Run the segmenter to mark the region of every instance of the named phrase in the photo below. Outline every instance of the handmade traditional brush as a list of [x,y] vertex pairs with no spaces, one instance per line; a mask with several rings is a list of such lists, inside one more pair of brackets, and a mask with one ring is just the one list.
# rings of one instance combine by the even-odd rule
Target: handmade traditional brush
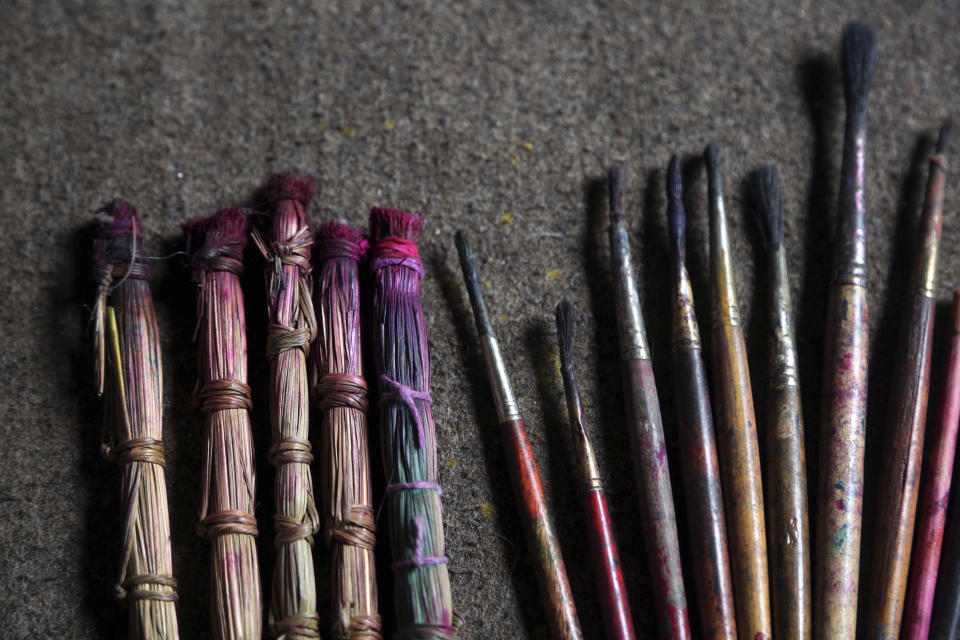
[[98,287],[94,313],[95,343],[99,393],[106,393],[106,439],[103,452],[122,466],[122,491],[125,513],[120,569],[116,588],[118,596],[130,604],[129,637],[154,640],[179,638],[175,604],[177,599],[176,582],[172,575],[169,514],[164,471],[162,380],[158,327],[149,286],[150,272],[140,253],[140,223],[134,206],[117,199],[101,209],[98,236],[94,243],[95,275]]
[[242,258],[247,239],[247,218],[243,209],[223,209],[211,217],[194,219],[184,225],[194,280],[198,286],[198,335],[200,344],[199,375],[197,400],[206,417],[201,483],[203,492],[197,528],[199,534],[210,539],[212,547],[211,612],[214,638],[248,640],[261,637],[261,593],[256,547],[257,524],[254,516],[255,494],[255,470],[250,416],[251,398],[247,378],[247,352],[245,317],[240,277],[243,267]]
[[755,414],[743,330],[736,292],[725,210],[719,153],[715,144],[710,144],[705,151],[708,174],[710,225],[710,256],[713,291],[713,361],[714,383],[718,392],[714,395],[718,448],[731,550],[732,572],[739,637],[745,639],[766,638],[772,636],[763,495]]
[[623,219],[623,180],[621,167],[614,165],[609,171],[611,260],[615,278],[615,296],[627,413],[627,424],[640,503],[640,514],[648,566],[654,587],[654,595],[661,636],[665,638],[687,638],[691,636],[681,566],[674,505],[659,404],[650,354],[642,318],[627,233]]
[[580,392],[573,368],[573,310],[570,302],[564,301],[556,306],[556,320],[561,369],[577,462],[578,480],[586,525],[587,541],[592,559],[595,584],[607,638],[619,640],[632,640],[635,636],[627,594],[620,566],[619,555],[598,465],[590,439],[586,429]]
[[707,378],[690,280],[685,264],[685,232],[686,218],[682,200],[682,185],[678,156],[672,156],[667,173],[668,220],[670,229],[674,295],[672,343],[673,378],[678,439],[682,444],[681,464],[690,534],[691,559],[697,596],[702,637],[706,639],[725,640],[736,637],[736,620],[732,580],[730,571],[721,482]]
[[846,27],[843,38],[843,71],[847,110],[841,178],[840,203],[827,310],[819,461],[818,510],[814,571],[814,637],[840,639],[854,638],[856,629],[863,486],[863,464],[866,415],[868,351],[866,217],[865,209],[867,108],[868,94],[874,68],[875,44],[872,30],[866,24],[855,22]]
[[394,638],[417,639],[456,637],[462,621],[453,611],[444,540],[437,462],[436,437],[430,399],[430,371],[426,330],[420,296],[420,283],[423,271],[416,242],[423,225],[423,216],[390,209],[374,208],[370,214],[371,252],[370,268],[373,274],[374,357],[379,386],[381,442],[387,485],[385,498],[392,553],[398,630]]
[[270,407],[272,440],[269,458],[276,470],[274,489],[274,543],[277,548],[269,613],[269,628],[274,637],[287,639],[320,637],[317,611],[316,578],[312,553],[314,536],[320,525],[314,498],[310,465],[313,457],[309,434],[309,395],[307,356],[316,331],[312,299],[310,249],[312,241],[307,208],[314,192],[313,178],[276,174],[267,183],[267,197],[273,210],[272,229],[267,237],[254,227],[252,237],[267,262],[266,274],[269,327],[267,354],[270,361]]
[[322,416],[322,486],[325,539],[333,554],[332,602],[333,636],[338,640],[379,640],[381,625],[378,605],[374,551],[376,526],[371,484],[367,418],[368,399],[361,348],[361,307],[358,263],[366,251],[367,243],[362,230],[337,222],[329,222],[320,227],[316,235],[315,251],[317,268],[315,302],[319,325],[319,337],[316,348],[314,393]]
[[810,550],[803,421],[789,279],[783,236],[783,214],[779,177],[775,166],[760,168],[753,176],[753,196],[767,255],[770,325],[770,360],[768,382],[766,441],[768,516],[770,530],[771,587],[773,611],[774,637],[807,640],[812,634],[812,597],[810,583]]
[[488,317],[470,245],[464,232],[458,231],[455,238],[467,291],[470,299],[492,389],[507,457],[507,463],[522,518],[522,523],[552,637],[558,640],[581,639],[582,635],[572,594],[561,552],[547,504],[538,467],[512,389],[499,346]]
[[[928,632],[946,511],[956,444],[957,414],[946,413],[955,408],[953,380],[948,377],[946,382],[927,463],[926,481],[916,539],[919,544],[914,551],[910,570],[908,596],[906,601],[903,637],[915,640],[926,640]],[[936,154],[931,160],[925,208],[921,223],[921,248],[915,265],[913,302],[905,330],[910,333],[922,331],[924,321],[932,329],[936,290],[936,258],[942,228],[944,195],[948,168],[946,149],[952,125],[949,119],[941,128]],[[920,401],[925,403],[928,384],[931,332],[908,343],[907,349],[921,348],[922,340],[926,339],[926,349],[915,354],[927,361],[914,363],[923,382]],[[905,453],[908,464],[916,464],[919,477],[923,443],[923,417],[918,416],[914,429],[920,433],[911,438],[911,450]],[[904,563],[910,562],[910,537],[902,541],[906,545]],[[909,483],[903,485],[904,503],[910,498]],[[912,480],[912,466],[907,466],[906,480]],[[956,335],[957,324],[955,316],[952,326]],[[913,508],[906,515],[913,516]],[[892,497],[889,486],[887,496]],[[921,313],[927,306],[928,313]]]

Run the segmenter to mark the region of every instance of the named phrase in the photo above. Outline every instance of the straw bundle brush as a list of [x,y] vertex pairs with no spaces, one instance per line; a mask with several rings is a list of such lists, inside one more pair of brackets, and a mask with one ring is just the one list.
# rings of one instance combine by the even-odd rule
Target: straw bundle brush
[[117,596],[130,604],[129,634],[130,638],[173,639],[179,637],[175,607],[176,583],[172,575],[169,514],[164,471],[164,448],[162,440],[162,382],[158,327],[149,286],[150,272],[139,253],[141,229],[136,210],[128,203],[117,199],[100,210],[100,224],[94,246],[94,259],[98,290],[94,313],[96,372],[99,394],[105,394],[107,439],[103,447],[104,453],[122,466],[122,493],[125,506],[125,518]]
[[381,443],[386,479],[386,503],[392,553],[398,630],[394,637],[398,640],[426,640],[456,637],[463,622],[453,611],[444,540],[437,462],[436,437],[430,401],[430,371],[426,330],[420,296],[420,283],[423,271],[416,242],[423,225],[423,216],[390,209],[373,208],[370,215],[371,249],[370,269],[373,275],[373,331],[374,357],[379,388]]
[[313,456],[309,439],[309,392],[307,360],[310,345],[317,333],[312,301],[310,247],[312,240],[307,211],[314,189],[313,178],[277,174],[268,181],[267,196],[274,211],[271,237],[267,241],[256,228],[251,235],[267,262],[266,273],[269,326],[267,354],[270,361],[270,411],[272,442],[268,457],[276,470],[274,490],[275,511],[274,518],[276,555],[268,627],[275,638],[320,638],[313,554],[313,536],[319,528],[319,518],[315,504],[310,466]]
[[252,405],[247,378],[247,351],[244,306],[240,279],[248,222],[242,209],[225,209],[208,218],[193,219],[184,225],[194,280],[198,286],[198,335],[200,347],[198,391],[197,399],[206,419],[201,483],[203,492],[197,532],[210,539],[212,547],[211,612],[214,638],[248,640],[261,637],[261,592],[255,538],[258,532],[254,516],[255,494],[255,476],[253,446],[249,411]]
[[377,640],[381,639],[374,554],[375,524],[369,463],[367,415],[368,395],[362,367],[359,261],[367,250],[367,242],[362,231],[338,222],[329,222],[317,231],[315,253],[317,266],[315,306],[319,322],[319,338],[316,344],[314,393],[322,416],[322,489],[325,539],[333,554],[332,602],[333,636],[338,640]]

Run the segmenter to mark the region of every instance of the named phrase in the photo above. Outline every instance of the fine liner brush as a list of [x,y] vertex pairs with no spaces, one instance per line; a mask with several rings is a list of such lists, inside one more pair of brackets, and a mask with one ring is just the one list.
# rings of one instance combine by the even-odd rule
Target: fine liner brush
[[866,420],[868,347],[866,216],[865,212],[867,105],[875,58],[875,43],[872,30],[863,23],[853,22],[846,27],[843,38],[842,61],[847,112],[841,173],[840,203],[828,299],[823,380],[821,433],[819,440],[819,476],[814,568],[814,638],[843,640],[855,638],[856,628],[862,509],[864,444]]
[[209,217],[190,220],[184,226],[194,281],[198,286],[198,318],[197,335],[200,351],[197,401],[206,416],[201,476],[202,495],[197,533],[209,539],[211,546],[211,599],[212,637],[226,640],[248,640],[261,637],[261,596],[259,567],[255,538],[258,532],[255,516],[255,473],[252,431],[249,412],[252,406],[250,388],[247,383],[247,349],[244,304],[240,278],[243,268],[242,257],[247,240],[248,220],[243,209],[224,209]]
[[312,241],[307,209],[314,192],[314,181],[311,177],[279,174],[270,178],[267,187],[267,198],[274,212],[269,233],[253,228],[251,236],[266,261],[267,307],[269,323],[267,355],[270,363],[270,416],[272,440],[268,456],[275,469],[274,500],[274,544],[277,550],[274,567],[268,626],[274,638],[319,638],[315,569],[313,555],[313,537],[319,528],[319,518],[315,503],[310,465],[314,458],[309,437],[309,393],[307,358],[317,328],[312,302],[310,247]]
[[673,156],[670,161],[667,178],[668,220],[670,229],[674,295],[672,348],[673,376],[678,437],[683,447],[681,461],[690,533],[691,555],[703,638],[710,640],[724,640],[736,637],[736,621],[732,581],[730,570],[720,473],[707,378],[690,280],[685,264],[685,212],[683,206],[679,157]]
[[943,127],[936,154],[931,161],[927,198],[920,223],[920,235],[909,285],[909,302],[905,306],[888,412],[891,422],[884,436],[884,452],[879,484],[870,600],[867,612],[867,632],[870,637],[898,637],[902,619],[919,491],[930,372],[930,361],[935,305],[938,249],[942,230],[944,185],[946,180],[945,149],[950,127]]
[[603,618],[607,638],[618,640],[632,640],[635,636],[627,594],[620,567],[620,561],[598,465],[590,439],[586,429],[580,391],[573,369],[573,309],[569,302],[563,301],[556,306],[556,324],[561,363],[561,369],[578,469],[582,506],[586,520],[587,540],[594,569],[594,578]]
[[530,552],[534,560],[534,567],[552,638],[559,640],[582,639],[582,634],[571,589],[547,504],[538,467],[510,383],[503,359],[487,313],[470,245],[464,232],[457,231],[455,238],[465,282],[471,303],[490,380],[507,456],[507,462],[521,514],[522,523]]
[[[951,313],[951,329],[950,346],[945,365],[945,376],[932,454],[931,469],[935,474],[929,478],[924,499],[924,516],[930,513],[930,528],[925,532],[922,523],[918,539],[922,545],[925,540],[939,538],[943,541],[942,556],[933,552],[923,555],[932,569],[919,568],[924,574],[935,573],[931,578],[936,584],[932,613],[929,618],[930,637],[936,640],[954,640],[960,631],[960,505],[956,499],[950,502],[949,515],[945,529],[943,522],[946,515],[953,471],[958,423],[960,419],[960,291],[955,291]],[[906,634],[913,633],[909,612]],[[922,633],[907,638],[926,638]],[[911,576],[911,591],[913,587],[913,576]],[[929,588],[923,588],[925,596]]]
[[[164,469],[165,461],[162,435],[163,413],[163,390],[159,331],[149,284],[150,272],[139,251],[141,231],[139,218],[133,206],[117,199],[99,211],[98,236],[94,244],[95,273],[98,283],[98,295],[94,310],[95,339],[99,392],[105,392],[107,441],[103,446],[104,453],[121,464],[125,517],[123,532],[121,566],[115,594],[129,605],[128,635],[132,639],[173,640],[179,637],[175,603],[177,599],[176,582],[172,574],[169,511]],[[108,360],[114,375],[106,379]]]
[[[910,366],[910,375],[902,368],[897,371],[903,383],[911,375],[920,394],[917,404],[926,406],[932,333],[935,309],[937,252],[942,230],[944,192],[949,169],[946,154],[952,123],[948,120],[942,126],[936,151],[930,162],[927,196],[921,223],[920,252],[916,259],[910,315],[906,320],[904,338],[910,341],[901,344],[909,360],[923,358]],[[957,420],[944,423],[944,401],[951,397],[946,392],[941,401],[941,409],[928,460],[927,479],[922,503],[917,539],[918,545],[914,552],[909,578],[904,637],[916,639],[927,637],[942,536],[943,522],[954,456]],[[894,450],[900,464],[904,463],[900,457],[905,453],[908,466],[906,475],[908,482],[902,486],[904,503],[910,501],[906,529],[913,522],[916,494],[920,482],[925,406],[919,406],[909,415],[897,405],[897,426],[911,418],[914,434],[908,451]],[[910,561],[912,530],[902,539],[904,571]]]
[[771,590],[773,610],[774,637],[807,640],[812,632],[812,598],[810,588],[810,542],[802,410],[788,271],[783,236],[783,213],[779,177],[775,166],[761,167],[753,176],[753,193],[758,220],[766,247],[771,326],[768,395],[766,411],[768,522],[770,528]]
[[641,313],[629,242],[623,218],[623,179],[621,167],[614,165],[609,170],[611,262],[615,277],[615,296],[628,423],[628,431],[639,498],[640,516],[648,566],[653,583],[654,597],[661,638],[685,639],[691,637],[681,565],[673,497],[659,404],[651,359]]
[[743,329],[737,299],[725,210],[719,152],[712,142],[706,149],[710,220],[710,256],[713,293],[713,354],[717,440],[731,550],[732,572],[739,637],[744,639],[767,638],[772,636],[762,482],[755,416]]
[[[950,528],[944,546],[944,528],[951,489],[951,483],[956,451],[958,422],[960,422],[960,290],[954,294],[951,312],[951,329],[950,346],[945,365],[945,374],[937,419],[932,437],[917,535],[917,548],[912,562],[906,611],[902,636],[906,640],[925,640],[932,626],[932,637],[954,639],[960,629],[960,555],[956,551],[958,534],[955,522]],[[944,552],[941,562],[941,547]],[[954,503],[953,511],[958,512]]]

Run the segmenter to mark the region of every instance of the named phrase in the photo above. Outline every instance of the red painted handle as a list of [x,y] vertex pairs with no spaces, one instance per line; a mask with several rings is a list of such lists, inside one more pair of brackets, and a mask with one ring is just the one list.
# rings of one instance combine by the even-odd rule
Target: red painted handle
[[583,503],[597,595],[599,600],[607,639],[612,640],[631,640],[635,638],[630,609],[620,565],[618,549],[613,534],[606,498],[602,490],[592,489],[583,494]]

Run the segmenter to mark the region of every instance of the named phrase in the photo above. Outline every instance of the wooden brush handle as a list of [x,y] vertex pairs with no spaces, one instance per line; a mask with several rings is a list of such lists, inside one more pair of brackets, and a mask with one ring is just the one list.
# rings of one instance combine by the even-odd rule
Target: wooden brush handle
[[506,452],[506,457],[518,504],[529,550],[534,560],[534,567],[552,638],[559,640],[582,640],[582,635],[570,585],[567,576],[559,544],[548,511],[540,474],[522,418],[501,423],[501,430]]

